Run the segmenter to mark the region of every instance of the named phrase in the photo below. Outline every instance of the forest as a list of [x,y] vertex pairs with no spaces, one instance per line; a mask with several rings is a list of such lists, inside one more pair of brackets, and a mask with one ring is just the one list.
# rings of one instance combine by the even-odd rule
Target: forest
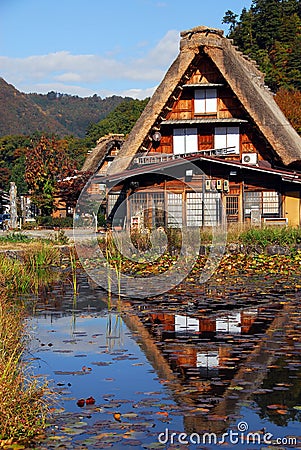
[[239,17],[229,9],[225,14],[222,22],[229,25],[229,31],[228,36],[242,52],[257,62],[260,69],[265,75],[265,82],[275,95],[275,99],[278,104],[294,128],[301,134],[301,4],[300,0],[253,0],[249,10],[244,8]]
[[[141,100],[117,97],[102,99],[94,95],[87,100],[50,91],[46,96],[39,94],[20,94],[21,104],[13,104],[10,108],[20,108],[20,105],[28,111],[34,105],[42,110],[49,119],[53,120],[53,127],[26,132],[15,135],[8,133],[0,138],[0,190],[8,191],[11,180],[16,183],[19,195],[27,193],[30,189],[34,193],[37,205],[45,207],[45,214],[51,212],[53,205],[53,194],[56,188],[56,180],[80,170],[88,151],[93,148],[99,138],[109,133],[117,133],[128,134],[144,109],[149,99]],[[227,37],[245,54],[257,62],[260,69],[265,75],[265,81],[274,94],[276,101],[296,131],[301,135],[301,0],[253,0],[250,9],[244,8],[239,16],[230,10],[226,11],[222,20],[230,28]],[[11,94],[5,83],[0,83],[0,97]],[[45,170],[39,170],[35,166],[37,159]],[[35,111],[32,116],[27,116],[29,121],[36,115]],[[55,123],[58,127],[55,133]],[[74,133],[80,128],[80,133]]]

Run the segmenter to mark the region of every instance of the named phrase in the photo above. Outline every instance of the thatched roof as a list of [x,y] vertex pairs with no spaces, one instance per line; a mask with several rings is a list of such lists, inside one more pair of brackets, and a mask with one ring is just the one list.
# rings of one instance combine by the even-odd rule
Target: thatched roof
[[173,95],[177,94],[178,87],[186,83],[185,78],[194,59],[200,52],[209,56],[233,91],[236,96],[284,165],[289,165],[301,162],[301,138],[288,121],[274,100],[273,95],[264,84],[264,76],[258,69],[255,63],[246,57],[233,46],[231,41],[223,36],[223,31],[201,26],[181,33],[180,52],[178,56],[171,66],[123,145],[118,156],[109,168],[109,174],[114,174],[126,169],[132,157],[141,149],[146,137],[156,126],[160,126],[160,115]]
[[109,153],[112,148],[116,147],[120,148],[120,147],[124,141],[124,134],[109,134],[98,139],[96,147],[92,149],[92,150],[87,156],[83,166],[81,170],[84,171],[91,172],[95,173],[101,166],[105,158]]

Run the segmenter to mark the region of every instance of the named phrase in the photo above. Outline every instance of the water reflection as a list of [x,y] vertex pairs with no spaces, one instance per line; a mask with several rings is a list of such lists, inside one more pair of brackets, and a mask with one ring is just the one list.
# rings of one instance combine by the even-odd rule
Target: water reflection
[[[235,424],[242,413],[242,405],[249,406],[243,417],[251,417],[251,411],[257,415],[250,425],[256,429],[264,423],[264,427],[275,426],[286,427],[287,435],[293,423],[301,421],[301,376],[299,318],[296,314],[295,294],[266,290],[266,299],[261,294],[257,302],[252,290],[248,293],[247,288],[235,289],[240,299],[253,298],[248,307],[236,307],[232,300],[218,310],[211,300],[217,291],[211,287],[194,301],[175,298],[172,293],[161,302],[157,299],[148,302],[112,299],[111,309],[107,308],[106,293],[91,284],[85,277],[81,275],[79,294],[74,305],[72,293],[67,284],[53,289],[38,303],[33,324],[37,330],[37,339],[33,353],[36,358],[36,372],[48,373],[56,385],[64,410],[56,419],[63,432],[65,422],[84,420],[86,425],[80,428],[81,433],[71,438],[73,449],[84,443],[89,448],[103,448],[100,442],[90,437],[111,432],[115,436],[114,449],[124,448],[125,443],[124,430],[134,429],[136,445],[149,444],[156,441],[159,432],[163,431],[165,426],[188,433],[210,431],[220,435]],[[77,398],[96,397],[96,406],[84,409],[79,417]],[[123,429],[111,415],[118,410],[121,414]]]

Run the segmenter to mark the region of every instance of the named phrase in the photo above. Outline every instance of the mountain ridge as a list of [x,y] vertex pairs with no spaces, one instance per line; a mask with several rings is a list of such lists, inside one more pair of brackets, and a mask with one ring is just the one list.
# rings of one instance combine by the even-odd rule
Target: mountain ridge
[[53,134],[63,137],[70,135],[81,138],[84,137],[89,126],[100,121],[104,118],[122,102],[133,100],[129,97],[112,96],[103,99],[95,94],[94,96],[85,98],[57,93],[52,91],[47,94],[27,93],[22,93],[0,76],[0,137],[11,135],[29,135],[37,132],[41,132]]

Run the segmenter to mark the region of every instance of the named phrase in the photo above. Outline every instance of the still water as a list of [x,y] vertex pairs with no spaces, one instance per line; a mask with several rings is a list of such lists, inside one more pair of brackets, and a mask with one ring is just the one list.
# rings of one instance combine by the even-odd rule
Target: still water
[[230,448],[238,449],[301,448],[301,327],[298,292],[272,279],[253,279],[250,285],[229,282],[222,287],[213,281],[202,288],[182,285],[168,294],[149,300],[121,299],[113,298],[108,304],[106,292],[94,285],[82,274],[79,278],[79,294],[73,299],[71,284],[62,283],[43,293],[36,304],[35,312],[28,321],[33,337],[29,355],[35,375],[48,377],[50,387],[56,394],[47,438],[36,446],[41,449],[60,448],[81,449],[112,448],[117,450],[130,447],[143,448],[213,449]]

